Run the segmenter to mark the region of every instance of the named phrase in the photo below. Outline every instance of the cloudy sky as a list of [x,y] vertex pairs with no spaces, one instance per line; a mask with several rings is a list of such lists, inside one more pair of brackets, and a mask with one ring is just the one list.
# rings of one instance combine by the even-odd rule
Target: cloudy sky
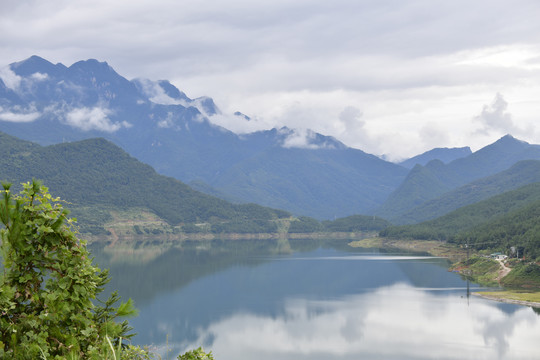
[[[474,151],[508,133],[528,142],[540,143],[540,41],[540,3],[536,0],[444,0],[358,0],[270,0],[249,1],[243,0],[206,1],[202,0],[48,0],[0,0],[0,67],[36,55],[68,66],[77,61],[92,58],[107,62],[126,78],[168,79],[192,98],[205,95],[213,98],[224,114],[211,120],[238,133],[287,125],[292,128],[307,129],[334,136],[346,144],[377,155],[386,154],[392,159],[411,156],[434,147],[471,146]],[[238,110],[253,118],[248,124],[230,114]]]

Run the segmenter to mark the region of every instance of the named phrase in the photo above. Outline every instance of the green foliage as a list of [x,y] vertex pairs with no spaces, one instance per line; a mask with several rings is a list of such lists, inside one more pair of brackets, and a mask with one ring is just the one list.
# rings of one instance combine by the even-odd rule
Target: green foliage
[[432,161],[429,167],[425,167],[417,165],[411,170],[407,177],[399,187],[394,191],[377,211],[377,215],[390,219],[402,214],[415,207],[433,198],[441,195],[446,191],[450,190],[450,186],[443,181],[438,174],[439,169],[432,164],[440,163],[440,167],[445,166],[439,161]]
[[278,230],[277,223],[263,219],[259,220],[255,219],[253,220],[241,220],[218,223],[211,226],[211,232],[216,234],[223,233],[276,233]]
[[525,160],[517,163],[507,170],[498,173],[478,180],[453,190],[413,208],[404,208],[408,211],[402,212],[400,216],[389,219],[395,224],[410,224],[417,223],[440,217],[462,207],[482,201],[506,192],[512,191],[529,184],[537,182],[540,178],[540,161],[534,160]]
[[477,250],[486,249],[491,249],[509,253],[511,247],[517,248],[521,254],[531,258],[540,258],[540,224],[537,220],[540,216],[540,183],[534,183],[520,188],[459,209],[439,218],[414,225],[394,226],[381,231],[379,236],[394,238],[409,238],[423,240],[444,240],[460,244],[470,244]]
[[467,231],[461,232],[451,239],[451,241],[460,244],[468,243],[478,249],[491,248],[496,248],[509,254],[512,246],[519,251],[520,257],[524,257],[534,259],[540,258],[540,223],[538,220],[540,217],[540,200],[530,204],[521,209],[513,211],[501,217],[497,218],[473,228]]
[[385,228],[391,224],[389,222],[379,217],[362,215],[353,215],[347,217],[341,218],[331,221],[325,221],[319,222],[318,220],[308,217],[300,217],[291,222],[288,232],[291,233],[303,233],[326,232],[351,232],[374,231],[378,231]]
[[291,217],[288,212],[268,208],[253,204],[234,204],[194,190],[182,182],[175,179],[157,174],[151,167],[138,161],[113,144],[103,139],[93,139],[44,147],[23,141],[4,134],[0,133],[0,151],[3,155],[0,159],[0,179],[15,183],[19,183],[29,178],[36,178],[45,181],[53,192],[70,202],[72,210],[80,220],[79,225],[82,232],[98,235],[107,234],[102,225],[111,220],[110,209],[144,208],[151,211],[171,225],[191,223],[215,223],[232,222],[236,224],[248,220],[265,221],[271,223],[275,219]]
[[533,263],[524,263],[522,262],[517,264],[513,267],[511,272],[501,280],[501,284],[505,286],[514,287],[525,288],[537,290],[540,289],[540,265]]
[[[407,178],[395,192],[390,195],[377,214],[386,218],[397,224],[412,223],[435,218],[460,207],[539,180],[540,164],[525,163],[521,164],[521,160],[532,159],[540,160],[540,150],[538,146],[525,143],[507,135],[496,142],[466,157],[455,160],[447,164],[437,160],[431,161],[423,167],[417,166],[410,172]],[[456,189],[467,184],[473,185],[460,189]],[[455,192],[449,191],[456,188]]]
[[177,357],[178,360],[214,360],[213,356],[211,352],[207,353],[205,353],[203,349],[200,347],[198,349],[189,351],[184,354]]
[[373,231],[379,231],[386,228],[390,225],[390,222],[381,218],[374,216],[358,215],[354,215],[348,217],[340,218],[333,221],[324,221],[323,224],[326,231],[335,232],[350,232]]
[[317,220],[309,217],[302,217],[302,216],[297,219],[291,222],[288,231],[290,233],[310,233],[322,231],[323,227],[321,223]]
[[467,260],[456,264],[452,267],[455,269],[460,269],[460,273],[464,274],[472,280],[485,285],[497,285],[497,278],[500,267],[499,263],[495,260],[488,258],[478,256],[474,256]]
[[67,217],[67,212],[62,206],[59,199],[53,198],[39,182],[25,183],[20,195],[13,197],[9,185],[4,184],[0,206],[0,220],[4,227],[1,231],[1,248],[4,261],[4,276],[0,285],[0,358],[23,359],[53,358],[58,359],[114,359],[110,345],[120,346],[121,340],[132,337],[127,321],[117,323],[116,318],[136,314],[131,300],[115,308],[114,304],[120,299],[116,293],[100,305],[95,306],[92,301],[100,302],[97,298],[109,280],[107,272],[94,267],[85,243],[77,238],[72,219]]

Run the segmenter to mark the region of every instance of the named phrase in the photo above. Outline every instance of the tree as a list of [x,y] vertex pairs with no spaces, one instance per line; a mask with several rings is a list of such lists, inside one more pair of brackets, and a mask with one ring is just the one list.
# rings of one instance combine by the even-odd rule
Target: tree
[[182,355],[180,355],[176,358],[179,360],[214,360],[212,353],[213,352],[205,353],[204,350],[200,347],[197,349],[188,351]]
[[135,347],[122,345],[122,340],[132,336],[127,321],[117,322],[118,317],[134,315],[136,311],[131,299],[115,308],[114,303],[120,299],[115,292],[106,302],[99,302],[97,297],[103,290],[109,279],[107,270],[103,271],[94,266],[85,242],[77,238],[73,219],[68,218],[68,213],[63,207],[60,200],[51,196],[46,188],[35,180],[24,185],[20,195],[12,196],[9,184],[4,184],[0,202],[1,240],[1,249],[4,262],[4,275],[0,282],[0,358],[21,359],[77,359],[148,358],[148,352]]

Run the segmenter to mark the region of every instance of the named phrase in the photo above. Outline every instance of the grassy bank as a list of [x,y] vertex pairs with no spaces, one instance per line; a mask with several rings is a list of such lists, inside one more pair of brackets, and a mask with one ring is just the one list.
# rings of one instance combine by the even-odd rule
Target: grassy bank
[[372,237],[351,242],[349,245],[353,247],[366,248],[380,248],[392,250],[393,249],[403,251],[426,253],[435,256],[448,258],[453,262],[455,262],[466,259],[467,254],[465,250],[445,242],[437,241],[411,240],[401,240],[378,237]]
[[472,258],[456,263],[449,269],[456,272],[457,272],[475,282],[481,284],[488,286],[499,286],[499,273],[501,266],[498,261],[489,258],[474,256]]
[[379,248],[383,249],[425,253],[436,256],[449,258],[453,264],[449,271],[455,271],[477,283],[488,286],[502,286],[506,290],[493,292],[479,292],[478,295],[489,299],[531,306],[540,307],[540,265],[513,260],[506,263],[510,268],[503,269],[499,262],[488,257],[480,256],[475,252],[471,251],[467,260],[467,250],[454,245],[439,241],[407,240],[389,239],[381,237],[372,237],[351,242],[349,246],[364,248]]
[[504,291],[480,292],[476,292],[477,296],[480,296],[488,299],[502,302],[511,303],[536,307],[540,307],[540,292],[531,292],[515,290],[502,290]]

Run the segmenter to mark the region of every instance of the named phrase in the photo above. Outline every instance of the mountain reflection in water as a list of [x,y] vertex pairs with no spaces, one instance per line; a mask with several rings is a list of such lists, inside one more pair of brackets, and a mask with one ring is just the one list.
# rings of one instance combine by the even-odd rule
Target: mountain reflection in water
[[[93,249],[100,266],[110,268],[113,280],[110,287],[119,290],[124,298],[133,297],[140,311],[139,317],[129,321],[138,333],[134,341],[141,344],[154,344],[163,356],[168,346],[171,357],[190,348],[202,346],[214,353],[216,360],[249,359],[472,359],[540,359],[540,318],[530,308],[492,302],[476,297],[467,298],[467,282],[447,270],[448,262],[444,259],[407,254],[387,254],[372,250],[358,250],[347,247],[344,242],[304,241],[291,241],[287,244],[266,240],[256,242],[242,241],[236,242],[186,243],[180,248],[158,251],[154,248],[126,249]],[[475,291],[479,287],[471,283],[470,290]],[[148,249],[153,256],[143,256]]]

